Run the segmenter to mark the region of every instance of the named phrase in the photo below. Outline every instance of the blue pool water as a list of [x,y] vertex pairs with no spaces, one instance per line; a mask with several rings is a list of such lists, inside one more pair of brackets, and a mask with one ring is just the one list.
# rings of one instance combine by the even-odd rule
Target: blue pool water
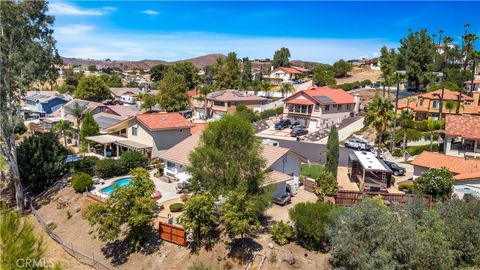
[[102,193],[104,193],[108,195],[114,191],[117,187],[116,185],[118,185],[120,188],[128,184],[132,179],[133,178],[129,177],[127,178],[122,178],[115,181],[109,186],[105,188],[101,189]]

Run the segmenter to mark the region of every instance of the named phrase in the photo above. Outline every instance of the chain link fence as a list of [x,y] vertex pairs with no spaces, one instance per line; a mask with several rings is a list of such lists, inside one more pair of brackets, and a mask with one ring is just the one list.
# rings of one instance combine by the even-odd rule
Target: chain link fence
[[69,244],[64,242],[58,235],[54,233],[43,219],[39,212],[34,208],[33,204],[30,204],[32,213],[40,223],[44,229],[47,234],[56,242],[61,245],[64,250],[69,254],[75,258],[80,262],[86,265],[88,265],[98,270],[108,270],[112,269],[95,260],[93,252],[92,254],[92,258],[74,249],[72,243]]

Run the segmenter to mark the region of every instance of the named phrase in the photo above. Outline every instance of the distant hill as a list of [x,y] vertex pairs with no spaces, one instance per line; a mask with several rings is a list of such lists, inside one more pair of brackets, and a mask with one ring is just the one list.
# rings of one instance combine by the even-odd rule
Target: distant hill
[[171,62],[160,60],[150,60],[128,61],[118,61],[114,60],[110,61],[89,59],[72,58],[62,57],[65,64],[86,66],[93,65],[99,65],[113,68],[115,67],[129,69],[150,69],[152,66],[160,64],[167,64],[165,65],[173,64],[177,62],[182,62],[186,61],[191,62],[198,68],[202,69],[208,65],[215,63],[218,58],[226,56],[220,54],[210,54],[194,58],[176,61]]
[[[142,69],[149,70],[153,65],[163,64],[167,65],[185,61],[192,62],[197,68],[202,69],[209,65],[214,64],[218,58],[223,58],[226,56],[222,54],[209,54],[189,59],[174,61],[170,62],[161,60],[150,60],[128,61],[121,61],[113,60],[109,61],[103,60],[86,59],[62,57],[65,64],[86,66],[93,65],[99,65],[112,68],[117,67],[117,68],[132,69]],[[320,63],[297,60],[291,60],[292,65],[304,67],[309,68]],[[269,66],[272,64],[269,62],[253,62],[252,64],[253,68],[259,68],[262,66]]]

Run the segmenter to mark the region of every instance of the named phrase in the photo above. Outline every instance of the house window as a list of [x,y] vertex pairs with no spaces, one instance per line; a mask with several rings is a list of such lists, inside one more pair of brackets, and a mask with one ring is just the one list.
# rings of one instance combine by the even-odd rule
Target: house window
[[338,105],[338,110],[342,110],[342,105]]
[[329,105],[325,105],[325,111],[329,111],[330,107]]
[[315,111],[319,111],[320,109],[320,105],[316,104],[315,107]]
[[423,106],[423,101],[425,100],[421,99],[420,100],[420,106]]
[[182,133],[183,131],[183,129],[179,129],[179,132]]
[[473,104],[470,102],[466,102],[465,101],[464,105],[468,106]]
[[347,110],[350,110],[351,108],[351,104],[347,104]]
[[137,136],[138,132],[138,128],[136,127],[132,127],[132,133],[131,131],[132,135],[133,136]]
[[175,163],[168,161],[167,162],[167,169],[170,170],[175,170]]
[[439,109],[440,105],[440,101],[433,101],[433,108],[435,109]]

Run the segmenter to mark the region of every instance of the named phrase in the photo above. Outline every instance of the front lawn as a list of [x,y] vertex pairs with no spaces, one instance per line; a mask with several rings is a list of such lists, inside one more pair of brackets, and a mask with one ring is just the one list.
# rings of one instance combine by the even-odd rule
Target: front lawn
[[322,165],[316,165],[302,164],[301,167],[301,175],[306,176],[310,178],[315,179],[319,177],[320,173],[320,172],[323,167]]

